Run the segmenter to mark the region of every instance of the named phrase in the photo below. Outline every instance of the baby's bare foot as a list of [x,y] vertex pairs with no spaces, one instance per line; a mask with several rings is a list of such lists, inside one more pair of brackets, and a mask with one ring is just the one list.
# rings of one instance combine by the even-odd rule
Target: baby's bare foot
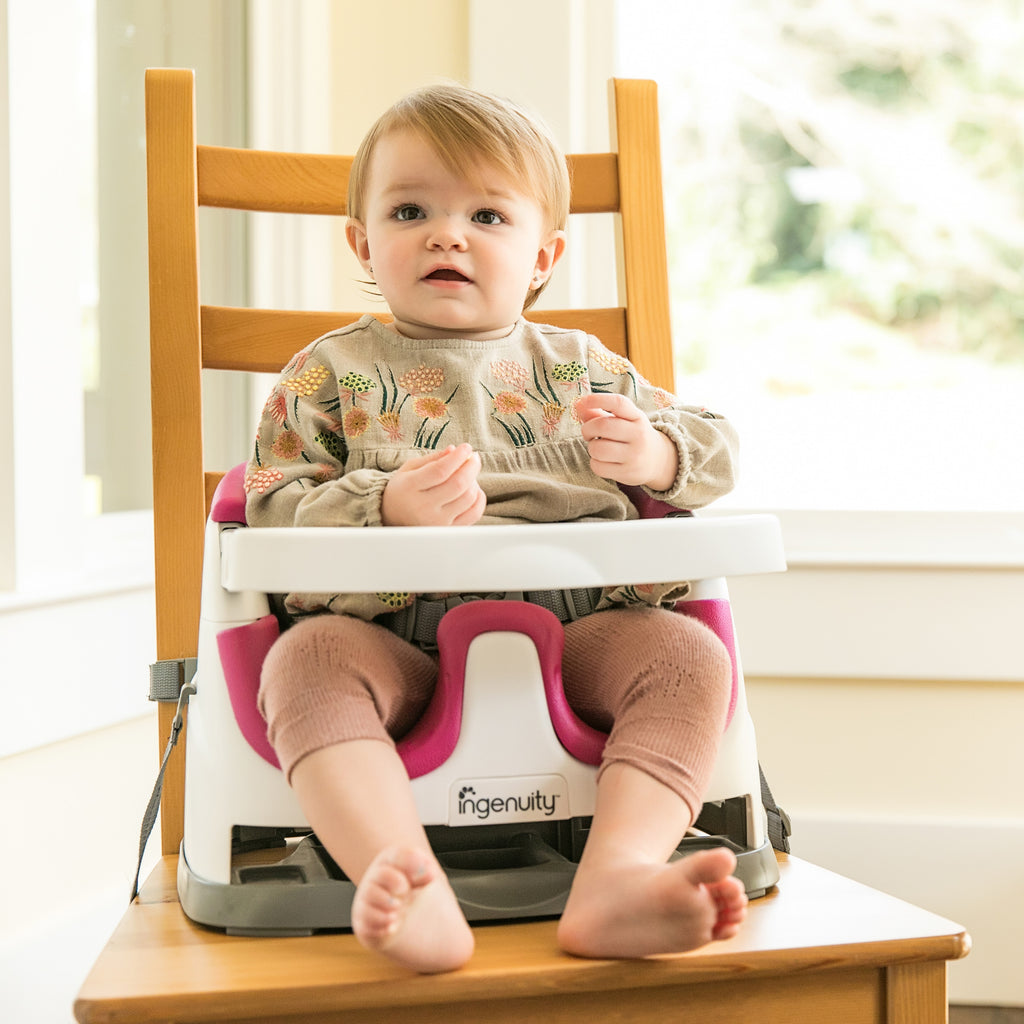
[[433,857],[416,849],[390,848],[381,852],[369,866],[358,885],[352,908],[352,930],[363,945],[384,954],[402,965],[423,973],[434,973],[452,970],[462,966],[473,952],[474,938],[445,875]]
[[557,934],[563,950],[583,957],[632,958],[665,953],[682,952],[735,936],[746,916],[747,899],[741,882],[730,874],[735,868],[735,855],[725,849],[702,851],[665,865],[635,864],[595,867],[579,871]]

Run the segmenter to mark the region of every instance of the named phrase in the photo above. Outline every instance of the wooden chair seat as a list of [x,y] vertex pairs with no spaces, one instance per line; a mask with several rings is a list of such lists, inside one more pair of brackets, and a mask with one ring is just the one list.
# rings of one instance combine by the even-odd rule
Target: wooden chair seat
[[361,1024],[447,1024],[451,1019],[499,1024],[617,1021],[658,1024],[682,1020],[711,1024],[941,1024],[947,1020],[946,961],[966,954],[970,942],[960,926],[798,859],[779,854],[781,875],[777,891],[751,904],[749,920],[739,937],[686,954],[635,961],[583,960],[559,953],[553,921],[477,927],[477,950],[467,968],[442,976],[418,976],[364,950],[350,934],[278,939],[233,937],[200,928],[182,914],[175,890],[176,857],[165,856],[126,915],[81,990],[74,1012],[82,1024],[97,1022],[263,1022],[282,1024],[351,1021]]

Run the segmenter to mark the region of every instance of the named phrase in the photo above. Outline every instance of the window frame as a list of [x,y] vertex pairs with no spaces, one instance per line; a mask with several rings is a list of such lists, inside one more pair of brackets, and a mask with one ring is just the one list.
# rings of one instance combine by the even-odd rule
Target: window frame
[[[73,18],[53,18],[49,5],[20,0],[0,0],[0,127],[10,158],[0,171],[0,400],[10,442],[0,454],[0,473],[13,483],[0,498],[0,641],[6,656],[0,689],[8,711],[0,722],[0,757],[149,714],[146,674],[156,651],[151,510],[86,515],[81,491],[85,478],[84,375],[78,326],[80,273],[55,239],[74,249],[68,180],[74,180],[74,156],[68,152],[76,113],[66,97],[75,86],[81,31]],[[134,0],[117,8],[128,44],[119,56],[129,108],[124,111],[134,140],[143,141],[143,69],[150,64],[194,65],[204,81],[206,131],[214,118],[218,138],[244,139],[247,96],[230,79],[227,63],[244,73],[247,0],[212,5],[192,0],[170,6]],[[126,273],[122,278],[135,305],[125,335],[148,356],[145,207],[130,214],[135,233],[114,242],[138,276]],[[212,229],[215,257],[204,269],[204,288],[235,297],[248,285],[244,231]],[[249,408],[237,381],[214,381],[210,420],[226,425],[231,443],[247,445]],[[124,427],[148,434],[149,381],[133,368],[122,386],[136,389],[139,409],[123,416]],[[123,190],[144,197],[144,153],[137,147],[138,162]],[[50,241],[48,257],[26,253],[24,240],[29,230]],[[226,447],[212,445],[214,462]]]

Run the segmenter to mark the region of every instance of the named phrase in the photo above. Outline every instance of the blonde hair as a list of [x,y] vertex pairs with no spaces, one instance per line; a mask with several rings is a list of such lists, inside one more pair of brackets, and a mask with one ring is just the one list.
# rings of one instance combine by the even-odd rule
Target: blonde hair
[[[478,175],[483,167],[496,169],[519,191],[535,200],[544,212],[549,230],[564,230],[568,219],[571,187],[565,156],[546,128],[536,119],[509,101],[453,83],[422,87],[399,100],[378,119],[361,142],[349,173],[347,212],[353,219],[365,221],[365,196],[371,160],[378,140],[390,133],[407,129],[418,134],[430,145],[447,168],[462,177]],[[530,308],[547,283],[529,293],[523,308]]]

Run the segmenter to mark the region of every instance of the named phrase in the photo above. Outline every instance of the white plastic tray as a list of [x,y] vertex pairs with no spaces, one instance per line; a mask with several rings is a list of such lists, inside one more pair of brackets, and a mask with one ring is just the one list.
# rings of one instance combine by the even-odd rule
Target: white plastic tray
[[705,518],[673,518],[617,522],[441,527],[341,528],[241,528],[225,530],[221,539],[223,587],[228,591],[303,592],[477,592],[553,589],[694,580],[784,571],[786,566],[779,522],[774,516],[760,514]]

